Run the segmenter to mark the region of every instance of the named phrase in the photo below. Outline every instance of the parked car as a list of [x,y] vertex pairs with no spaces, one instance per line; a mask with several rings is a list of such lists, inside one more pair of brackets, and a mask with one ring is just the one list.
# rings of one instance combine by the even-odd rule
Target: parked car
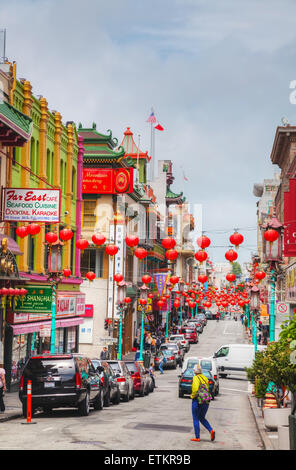
[[169,338],[169,342],[176,342],[180,344],[186,352],[188,352],[190,348],[190,345],[188,340],[186,339],[185,338],[184,334],[174,334],[176,335],[171,335]]
[[98,410],[102,409],[104,400],[103,385],[100,376],[95,370],[91,362],[90,358],[80,355],[68,354],[43,354],[45,355],[33,356],[28,359],[24,367],[19,386],[19,398],[22,403],[23,415],[27,417],[27,390],[28,380],[31,380],[32,386],[31,404],[32,408],[31,414],[33,415],[37,408],[42,408],[45,412],[49,412],[54,408],[66,407],[78,409],[80,415],[87,416],[91,406]]
[[170,368],[176,369],[177,365],[176,357],[175,356],[170,350],[166,349],[157,352],[154,359],[154,365],[155,369],[158,369],[159,367],[159,363],[161,362],[162,358],[162,356],[165,356],[166,360],[166,362],[163,366],[163,369]]
[[100,375],[103,384],[104,390],[104,407],[109,407],[111,402],[114,404],[120,404],[120,391],[119,384],[112,369],[108,363],[102,360],[96,359],[91,359],[92,363],[95,369]]
[[134,383],[134,387],[135,393],[136,393],[140,396],[148,395],[150,391],[151,387],[150,381],[147,376],[148,375],[146,371],[138,361],[125,361],[125,363],[130,373]]
[[216,362],[213,358],[209,357],[197,356],[193,356],[195,357],[187,357],[184,362],[182,369],[182,373],[183,372],[188,368],[194,368],[194,366],[198,363],[199,363],[202,369],[205,370],[209,370],[211,373],[215,382],[213,387],[214,391],[214,395],[218,395],[219,393],[219,370],[217,366]]
[[201,322],[202,321],[200,321],[196,319],[192,319],[187,322],[187,327],[195,328],[198,334],[202,334],[204,328]]
[[169,343],[164,343],[160,346],[160,350],[162,351],[164,350],[168,350],[172,352],[175,355],[177,364],[181,367],[183,362],[185,353],[184,349],[180,347],[177,343],[173,343],[167,342]]
[[[192,391],[192,381],[195,374],[193,368],[187,368],[179,377],[179,398],[185,397],[183,396],[185,395],[191,395]],[[214,398],[214,380],[210,371],[202,369],[202,373],[208,378],[209,387],[209,391],[212,397],[213,400]]]
[[190,343],[194,343],[194,344],[198,343],[198,334],[195,328],[185,326],[181,328],[179,332],[180,334],[184,334],[186,340],[187,338],[189,342]]
[[207,318],[205,314],[203,313],[198,313],[196,317],[195,318],[200,321],[201,321],[201,322],[203,325],[204,326],[208,325],[207,324]]
[[130,373],[126,365],[123,361],[119,360],[109,360],[105,362],[107,362],[110,366],[115,374],[116,379],[119,384],[121,399],[126,402],[135,397],[134,383]]
[[207,311],[206,310],[205,315],[207,319],[208,320],[212,320],[213,319],[213,315],[211,311]]

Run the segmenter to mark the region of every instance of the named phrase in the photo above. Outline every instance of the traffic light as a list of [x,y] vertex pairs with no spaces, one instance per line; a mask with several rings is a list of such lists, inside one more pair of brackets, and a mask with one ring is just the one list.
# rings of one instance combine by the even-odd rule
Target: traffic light
[[109,324],[108,319],[105,319],[104,328],[106,330],[108,330],[108,326]]
[[114,323],[114,328],[115,330],[118,329],[118,322],[119,324],[118,320],[115,320]]

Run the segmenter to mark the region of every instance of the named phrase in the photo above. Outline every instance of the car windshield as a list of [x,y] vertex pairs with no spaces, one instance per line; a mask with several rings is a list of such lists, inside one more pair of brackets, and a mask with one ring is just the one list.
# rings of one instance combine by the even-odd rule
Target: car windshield
[[166,356],[171,356],[172,353],[170,352],[172,351],[164,350],[161,352]]
[[195,375],[194,372],[193,368],[189,367],[191,368],[187,368],[184,373],[183,375],[189,377],[193,377]]
[[195,330],[192,328],[188,328],[184,331],[186,331],[186,333],[193,333]]
[[198,362],[198,360],[189,360],[187,364],[187,368],[191,369],[195,368],[194,367]]
[[174,336],[170,337],[170,340],[175,341],[181,340],[179,341],[183,340],[183,337],[181,336]]
[[209,360],[202,360],[201,359],[200,364],[202,368],[202,369],[211,370],[212,370],[212,362]]
[[60,375],[60,374],[72,376],[75,374],[75,364],[72,358],[67,359],[61,358],[62,359],[54,358],[31,358],[26,366],[25,370],[26,374],[31,375]]
[[136,364],[133,362],[127,362],[125,363],[127,367],[130,372],[135,373],[138,371],[137,368]]
[[110,362],[109,364],[113,371],[117,373],[121,373],[121,369],[119,363],[117,362]]

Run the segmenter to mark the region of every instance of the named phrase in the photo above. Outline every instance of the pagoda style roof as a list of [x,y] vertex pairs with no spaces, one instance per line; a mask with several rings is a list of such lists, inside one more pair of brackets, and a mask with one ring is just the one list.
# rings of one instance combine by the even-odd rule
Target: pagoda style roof
[[133,133],[130,129],[130,127],[127,127],[126,131],[124,133],[124,137],[121,143],[121,148],[122,146],[125,150],[125,157],[129,157],[133,159],[145,159],[148,163],[151,159],[152,158],[148,155],[148,151],[144,152],[138,147],[134,141],[133,134]]
[[33,124],[32,119],[28,116],[22,113],[8,103],[3,101],[0,105],[0,139],[1,143],[5,146],[22,146],[30,139],[32,134]]
[[[117,148],[119,140],[112,136],[112,131],[108,129],[107,134],[99,133],[96,129],[96,125],[94,122],[92,128],[83,128],[80,122],[78,128],[78,133],[83,139],[83,144],[85,149],[84,156],[84,163],[92,165],[100,164],[107,165],[121,164],[125,155],[125,150],[121,145]],[[130,161],[128,161],[128,166],[132,166]]]
[[182,204],[186,199],[187,198],[183,197],[183,192],[182,192],[178,194],[173,192],[170,188],[171,187],[167,187],[166,196],[166,202],[169,203]]

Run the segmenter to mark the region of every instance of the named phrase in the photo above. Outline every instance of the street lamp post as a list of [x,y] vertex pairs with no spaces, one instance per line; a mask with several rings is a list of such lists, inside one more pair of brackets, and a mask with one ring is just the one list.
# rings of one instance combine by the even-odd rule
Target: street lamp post
[[144,284],[139,288],[140,290],[140,303],[142,307],[141,316],[141,331],[140,346],[140,350],[139,361],[143,361],[143,352],[144,332],[144,327],[145,307],[146,303],[147,305],[147,300],[149,288]]
[[263,246],[263,261],[269,265],[270,279],[270,340],[271,342],[275,341],[275,288],[277,276],[280,271],[280,265],[282,262],[282,246],[284,225],[278,220],[274,208],[272,217],[265,225],[261,225]]
[[121,360],[122,358],[122,328],[123,318],[124,304],[124,300],[126,296],[126,289],[127,283],[124,281],[122,281],[117,284],[118,293],[117,298],[117,307],[119,311],[120,315],[119,328],[118,349],[118,359]]
[[250,302],[250,306],[252,311],[252,323],[253,341],[255,349],[255,354],[257,350],[257,316],[260,309],[260,290],[257,285],[255,285],[251,288],[250,292],[251,296]]
[[48,272],[48,280],[50,283],[52,290],[52,307],[51,330],[50,353],[53,354],[55,353],[55,338],[56,310],[56,306],[57,288],[58,284],[61,280],[62,274],[62,247],[65,244],[58,239],[57,241],[49,246],[48,261],[47,274]]
[[185,284],[183,280],[181,279],[179,282],[179,290],[181,295],[180,296],[180,326],[182,326],[182,322],[183,306],[183,296],[184,288]]

